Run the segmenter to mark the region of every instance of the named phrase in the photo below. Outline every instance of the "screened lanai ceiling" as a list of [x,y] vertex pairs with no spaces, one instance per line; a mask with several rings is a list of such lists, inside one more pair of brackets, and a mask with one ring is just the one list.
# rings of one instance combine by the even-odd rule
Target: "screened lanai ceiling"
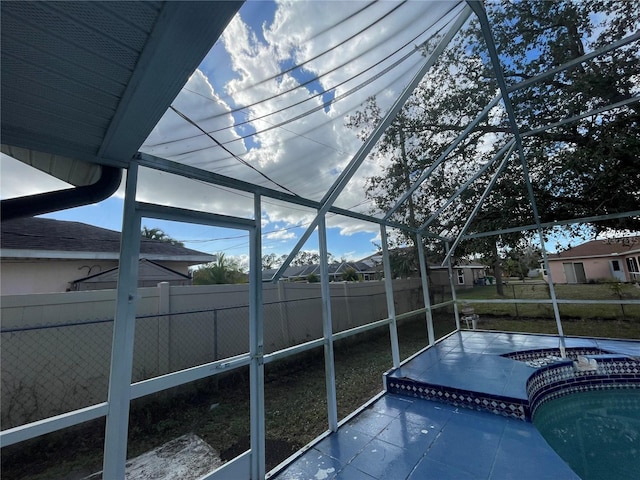
[[[338,213],[449,236],[468,231],[506,230],[538,221],[533,203],[539,202],[543,221],[565,220],[574,216],[613,219],[638,212],[637,145],[638,115],[638,13],[629,2],[593,2],[588,8],[578,2],[444,2],[422,0],[397,2],[324,1],[240,2],[2,2],[2,151],[56,175],[56,161],[126,167],[134,156],[142,166],[138,195],[142,200],[241,216],[252,215],[252,205],[241,192],[251,190],[313,210],[324,207]],[[603,155],[617,160],[590,165],[591,156],[571,155],[615,131],[620,145],[602,144]],[[612,196],[572,182],[571,171],[582,179],[621,176],[611,186],[629,185]],[[284,219],[289,215],[284,206],[272,214]],[[483,219],[481,224],[466,224],[470,217]],[[202,188],[202,182],[216,182],[214,189]],[[508,211],[512,220],[495,222]],[[632,151],[628,158],[616,150]]]

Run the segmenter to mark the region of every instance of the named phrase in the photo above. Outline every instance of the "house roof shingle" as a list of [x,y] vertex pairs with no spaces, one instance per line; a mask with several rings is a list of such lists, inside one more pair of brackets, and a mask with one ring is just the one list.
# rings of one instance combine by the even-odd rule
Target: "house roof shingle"
[[[120,250],[120,232],[106,229],[78,222],[65,221],[33,217],[28,217],[3,221],[1,225],[0,238],[0,244],[3,251],[10,250],[44,251],[98,253],[107,253],[118,254]],[[214,257],[208,254],[165,242],[150,239],[142,238],[140,248],[140,255],[157,259],[163,257],[180,257],[187,261],[198,258],[200,262],[212,261]]]
[[636,252],[640,252],[640,236],[616,238],[609,239],[592,240],[570,248],[558,253],[549,255],[549,260],[558,259],[563,259],[581,257],[590,257],[614,255],[622,255]]

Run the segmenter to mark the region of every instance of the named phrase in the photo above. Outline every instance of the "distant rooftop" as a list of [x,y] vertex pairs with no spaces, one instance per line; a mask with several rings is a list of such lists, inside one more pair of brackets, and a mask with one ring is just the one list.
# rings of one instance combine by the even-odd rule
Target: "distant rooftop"
[[[23,254],[33,252],[27,256],[33,257],[36,252],[42,252],[42,256],[49,258],[56,256],[54,252],[76,253],[79,258],[83,254],[79,252],[91,253],[113,254],[115,259],[119,257],[121,232],[119,232],[82,223],[41,218],[31,217],[2,221],[0,238],[2,251],[2,257],[15,257],[19,251]],[[173,258],[202,263],[213,261],[215,256],[163,241],[141,238],[140,255],[150,259]]]
[[625,237],[594,240],[583,243],[574,247],[568,248],[560,253],[549,255],[550,259],[598,256],[624,254],[634,252],[640,252],[640,236],[635,236],[631,237]]

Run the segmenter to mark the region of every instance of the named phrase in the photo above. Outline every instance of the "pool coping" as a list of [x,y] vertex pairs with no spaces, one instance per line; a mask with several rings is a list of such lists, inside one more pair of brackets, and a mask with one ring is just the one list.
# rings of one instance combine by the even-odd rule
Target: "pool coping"
[[[504,385],[492,390],[490,384],[481,390],[464,387],[464,380],[447,384],[429,380],[429,367],[417,375],[410,365],[431,349],[447,343],[455,335],[469,335],[470,331],[454,332],[409,358],[398,367],[385,372],[383,376],[385,391],[395,394],[448,403],[458,407],[485,411],[529,422],[540,405],[551,399],[579,391],[619,388],[640,389],[640,341],[636,357],[625,352],[616,352],[616,342],[635,343],[635,340],[599,339],[591,337],[560,337],[552,335],[486,331],[471,331],[479,333],[521,337],[528,334],[530,339],[541,338],[547,343],[549,339],[556,339],[562,344],[562,348],[549,346],[545,348],[504,348],[505,351],[481,352],[483,356],[506,358],[513,361],[526,363],[531,369],[518,371],[519,381],[526,385],[526,395],[503,395]],[[584,370],[577,361],[581,358],[594,362],[592,368]],[[474,371],[474,385],[482,378],[483,371]],[[606,341],[609,347],[603,348],[597,344]],[[479,352],[469,352],[474,355]]]
[[[546,442],[526,416],[488,413],[486,408],[459,408],[454,403],[417,398],[414,393],[407,395],[397,395],[387,390],[380,393],[339,423],[338,432],[327,431],[268,473],[270,479],[287,480],[295,478],[314,478],[315,472],[327,473],[326,479],[372,478],[376,479],[399,478],[421,478],[417,475],[429,463],[430,472],[434,468],[442,474],[442,478],[469,478],[469,472],[459,470],[467,465],[467,458],[461,464],[457,449],[452,450],[439,458],[433,457],[447,435],[467,429],[473,435],[478,433],[474,421],[484,425],[503,425],[503,434],[499,444],[488,450],[493,462],[490,469],[473,475],[473,478],[500,479],[506,475],[521,478],[579,478]],[[367,464],[350,459],[340,458],[327,450],[327,441],[345,445],[345,435],[357,428],[373,429],[381,415],[390,414],[384,406],[403,398],[428,412],[450,411],[456,421],[464,417],[462,425],[445,425],[434,443],[425,449],[420,460],[415,462],[410,473],[403,477],[396,472],[377,475],[366,471]],[[419,366],[421,361],[425,373],[429,365],[423,361],[427,351],[434,367],[441,361],[446,363],[453,359],[452,371],[456,371],[455,360],[465,356],[454,344],[459,341],[475,362],[478,354],[486,358],[496,358],[509,351],[508,345],[498,346],[508,336],[524,341],[522,348],[516,350],[526,351],[540,339],[545,347],[551,347],[560,337],[552,335],[486,331],[456,331],[407,358],[398,369],[392,369],[384,375],[385,382],[399,371],[411,372],[412,363]],[[611,353],[603,354],[601,360],[618,361],[621,357],[633,360],[633,366],[640,361],[640,341],[586,337],[564,337],[568,347],[595,347]],[[552,372],[559,367],[574,368],[571,359],[535,368],[511,359],[517,365],[512,380],[527,382],[536,372]],[[370,442],[356,454],[362,458],[377,448],[398,448],[386,443],[391,439],[388,426],[372,436]],[[502,397],[517,402],[524,407],[530,392],[523,386],[516,395]],[[461,394],[492,395],[462,388],[463,382],[457,386],[447,385],[448,389],[457,389]],[[545,457],[545,466],[529,464],[532,457]],[[483,338],[496,338],[498,343],[484,342],[488,348],[482,349]],[[502,356],[500,366],[510,365]],[[561,379],[562,385],[572,387],[566,379]],[[595,381],[594,375],[582,377]],[[488,448],[484,445],[478,445],[482,451]],[[517,452],[506,455],[515,447]],[[428,414],[423,421],[429,422]],[[406,430],[400,437],[407,436]],[[513,431],[520,432],[514,437]]]

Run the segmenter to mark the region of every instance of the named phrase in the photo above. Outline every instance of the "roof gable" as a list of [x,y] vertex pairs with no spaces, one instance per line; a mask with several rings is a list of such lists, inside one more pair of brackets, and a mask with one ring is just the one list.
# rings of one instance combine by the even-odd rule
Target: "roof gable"
[[[118,255],[120,250],[120,232],[106,229],[82,223],[33,217],[8,220],[1,223],[0,245],[3,250],[21,250],[61,252],[110,253]],[[157,240],[142,238],[140,248],[140,256],[151,256],[156,259],[171,257],[178,260],[182,258],[186,261],[197,258],[200,263],[212,261],[214,257],[205,253]]]
[[[147,280],[159,281],[182,280],[189,280],[190,277],[174,270],[147,259],[140,259],[138,273],[138,281],[143,282]],[[92,283],[115,282],[118,280],[118,267],[116,267],[102,272],[72,281],[71,283]]]

